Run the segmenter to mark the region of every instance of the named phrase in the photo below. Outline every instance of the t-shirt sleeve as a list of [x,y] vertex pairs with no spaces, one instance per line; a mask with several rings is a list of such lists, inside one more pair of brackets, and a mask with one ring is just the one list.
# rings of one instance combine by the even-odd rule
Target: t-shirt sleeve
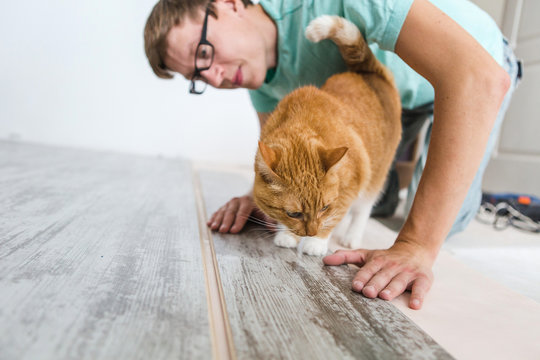
[[256,111],[261,113],[265,113],[272,112],[277,105],[279,101],[278,99],[275,99],[265,94],[258,90],[249,90],[248,92],[252,103]]
[[377,43],[381,49],[393,52],[403,24],[413,2],[413,0],[389,0],[385,1],[369,0],[364,1],[352,0],[344,0],[345,5],[344,9],[345,17],[356,24],[362,32],[368,43]]

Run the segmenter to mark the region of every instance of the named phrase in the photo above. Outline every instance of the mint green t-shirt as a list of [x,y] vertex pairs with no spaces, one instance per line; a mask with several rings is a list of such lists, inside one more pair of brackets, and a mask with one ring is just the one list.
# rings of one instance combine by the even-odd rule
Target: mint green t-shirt
[[[258,89],[249,91],[251,100],[257,112],[271,112],[284,96],[300,86],[309,85],[322,86],[330,76],[347,70],[336,45],[329,40],[314,44],[305,38],[304,32],[310,21],[322,15],[337,15],[343,17],[356,24],[366,39],[375,56],[393,72],[401,97],[403,108],[410,109],[432,102],[434,97],[434,91],[430,83],[417,73],[398,57],[393,51],[401,29],[413,0],[261,0],[259,3],[276,24],[278,35],[278,58],[277,67],[268,75],[264,84]],[[493,57],[501,65],[503,58],[503,37],[495,22],[482,10],[467,0],[431,0],[431,2],[465,28]],[[422,46],[422,39],[418,39],[418,46]]]

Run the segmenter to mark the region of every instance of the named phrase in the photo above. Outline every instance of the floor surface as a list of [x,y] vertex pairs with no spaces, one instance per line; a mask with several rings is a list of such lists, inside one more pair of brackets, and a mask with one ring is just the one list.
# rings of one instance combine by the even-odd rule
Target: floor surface
[[[434,266],[435,281],[421,311],[407,309],[408,292],[390,302],[366,298],[350,290],[354,267],[324,267],[318,257],[297,257],[296,250],[276,248],[268,232],[255,226],[237,236],[212,234],[204,225],[205,219],[224,202],[249,190],[251,169],[192,166],[185,160],[166,159],[4,142],[0,142],[0,335],[0,359],[217,358],[329,358],[333,354],[342,354],[342,358],[377,358],[540,359],[539,248],[540,236],[511,229],[500,231],[474,221],[467,230],[446,242]],[[387,219],[370,219],[363,248],[391,247],[404,216]]]

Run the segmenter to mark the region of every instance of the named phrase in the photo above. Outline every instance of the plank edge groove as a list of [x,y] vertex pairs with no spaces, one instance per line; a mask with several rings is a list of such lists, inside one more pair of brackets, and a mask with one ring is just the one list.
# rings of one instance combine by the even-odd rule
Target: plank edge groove
[[228,314],[214,246],[211,233],[206,224],[206,214],[199,175],[195,168],[191,164],[192,174],[192,179],[197,209],[198,222],[205,281],[212,345],[212,350],[214,359],[235,360],[236,356]]

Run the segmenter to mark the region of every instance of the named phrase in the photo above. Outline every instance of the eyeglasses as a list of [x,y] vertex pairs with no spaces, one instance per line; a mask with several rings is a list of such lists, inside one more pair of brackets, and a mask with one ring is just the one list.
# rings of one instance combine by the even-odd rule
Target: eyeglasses
[[194,65],[195,65],[195,70],[191,79],[190,92],[192,94],[202,94],[205,90],[207,86],[207,81],[200,73],[207,70],[212,66],[214,55],[214,47],[206,38],[208,18],[210,8],[207,7],[203,24],[201,38],[197,46]]

